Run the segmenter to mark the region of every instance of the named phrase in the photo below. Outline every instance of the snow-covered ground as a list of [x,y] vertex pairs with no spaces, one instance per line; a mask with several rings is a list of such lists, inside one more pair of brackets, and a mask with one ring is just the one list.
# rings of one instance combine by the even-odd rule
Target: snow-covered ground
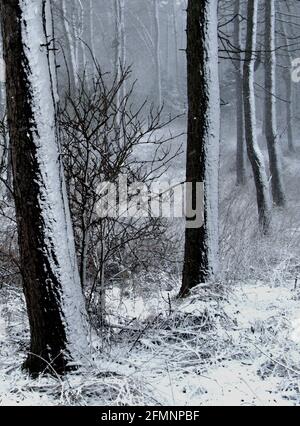
[[[180,283],[178,277],[160,273],[151,275],[151,279],[135,277],[134,283],[129,280],[122,292],[117,285],[107,292],[108,327],[98,334],[91,330],[92,349],[81,369],[63,378],[44,375],[35,381],[20,369],[28,349],[29,337],[26,313],[21,288],[6,284],[0,290],[0,405],[123,405],[300,405],[300,282],[298,278],[300,269],[300,219],[297,215],[299,153],[292,158],[284,158],[285,183],[287,188],[288,210],[274,213],[273,234],[262,238],[257,231],[257,216],[253,183],[248,169],[249,183],[241,190],[234,186],[233,146],[223,145],[221,176],[221,190],[220,221],[222,274],[217,282],[208,287],[199,287],[192,296],[182,301],[176,298]],[[177,167],[176,175],[183,172],[183,167]]]
[[[291,405],[300,403],[299,381],[300,377],[299,361],[300,357],[300,295],[292,282],[287,282],[285,286],[274,287],[259,283],[248,282],[227,289],[213,286],[211,290],[199,288],[191,298],[181,301],[163,292],[150,302],[147,298],[124,299],[124,311],[130,312],[125,325],[119,325],[102,339],[93,334],[93,350],[85,365],[78,373],[69,374],[65,379],[43,376],[37,380],[31,379],[19,369],[29,341],[22,299],[19,293],[12,293],[6,288],[1,290],[1,307],[0,403],[12,405],[50,405],[54,404],[99,405],[112,404],[213,405]],[[210,293],[210,303],[203,303],[203,291]],[[217,296],[216,292],[224,294],[221,302]],[[115,304],[116,310],[121,308]]]

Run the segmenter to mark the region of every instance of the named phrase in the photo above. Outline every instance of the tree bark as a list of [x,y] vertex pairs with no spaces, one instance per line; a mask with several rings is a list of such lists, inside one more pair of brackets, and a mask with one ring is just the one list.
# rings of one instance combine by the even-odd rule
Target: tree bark
[[[123,72],[124,72],[126,64],[126,45],[125,22],[125,0],[115,0],[115,25],[116,29],[115,52],[115,74],[117,81],[120,81]],[[126,94],[126,84],[125,80],[122,84],[122,86],[117,95],[117,107],[119,110],[120,103],[124,98]]]
[[[286,119],[288,146],[288,151],[293,154],[295,151],[294,141],[293,122],[294,115],[293,106],[293,99],[292,80],[289,74],[287,74],[284,78],[286,86],[286,94],[287,92],[286,101],[287,99],[286,106]],[[288,69],[292,68],[291,62]]]
[[[292,80],[290,74],[284,70],[284,79],[286,87],[286,117],[287,125],[288,151],[293,154],[295,151],[294,141],[293,126],[294,113],[293,108],[293,101]],[[292,69],[292,64],[293,58],[290,51],[289,43],[286,30],[286,23],[281,21],[281,27],[284,40],[284,44],[287,46],[287,66],[288,70]],[[281,13],[282,13],[281,3],[278,1],[278,6]],[[287,13],[291,13],[289,6],[287,9]]]
[[85,11],[84,32],[85,36],[85,40],[89,48],[89,53],[87,56],[87,71],[88,79],[91,80],[94,78],[96,72],[95,65],[95,55],[94,32],[94,13],[93,0],[89,0],[86,6],[87,10]]
[[193,183],[204,182],[204,225],[200,228],[186,228],[186,235],[182,286],[179,295],[184,296],[196,285],[209,281],[217,270],[218,264],[218,183],[220,106],[218,68],[217,12],[217,3],[213,0],[197,1],[189,0],[187,12],[187,62],[188,84],[188,102],[189,106],[188,117],[187,162],[187,171],[186,180]]
[[241,16],[241,7],[240,0],[236,0],[235,9],[234,37],[234,44],[237,50],[236,59],[237,59],[236,66],[236,88],[235,86],[236,94],[236,116],[237,138],[236,165],[236,173],[237,185],[244,185],[246,181],[245,154],[244,126],[244,119],[243,114],[244,110],[243,103],[243,81],[242,77],[243,73],[243,68],[241,50]]
[[271,204],[269,190],[268,180],[264,164],[264,159],[257,142],[256,129],[255,93],[254,90],[254,68],[255,58],[254,53],[256,46],[257,18],[257,12],[258,0],[248,0],[246,52],[244,66],[244,97],[245,130],[248,155],[252,167],[256,189],[259,218],[259,222],[262,230],[265,234],[269,230],[271,218]]
[[85,317],[85,307],[79,279],[73,234],[60,156],[56,120],[56,101],[53,49],[51,51],[50,20],[50,4],[48,0],[1,0],[1,19],[6,67],[8,122],[11,141],[15,203],[22,277],[29,319],[31,339],[29,355],[24,365],[33,375],[47,370],[62,373],[71,366],[79,362],[87,348]]
[[159,15],[158,0],[152,0],[153,4],[154,26],[154,54],[155,66],[155,70],[156,100],[157,105],[160,109],[162,105],[162,98],[161,75],[161,70],[160,47],[160,36]]
[[278,144],[277,122],[276,113],[276,101],[275,97],[276,91],[276,80],[275,76],[276,64],[275,41],[275,0],[268,0],[265,4],[265,79],[265,128],[267,144],[269,156],[269,166],[271,178],[271,182],[273,201],[276,206],[283,207],[285,206],[285,198],[283,184],[282,173],[280,163],[280,156]]

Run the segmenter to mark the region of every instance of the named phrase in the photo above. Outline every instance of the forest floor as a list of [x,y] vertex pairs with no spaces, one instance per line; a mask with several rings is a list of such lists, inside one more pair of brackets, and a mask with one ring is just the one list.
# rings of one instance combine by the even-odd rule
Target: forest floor
[[[300,268],[300,220],[298,202],[300,198],[299,183],[299,152],[292,157],[283,157],[288,209],[274,213],[274,228],[270,236],[262,238],[257,231],[257,213],[255,203],[255,193],[250,172],[247,186],[239,190],[235,185],[233,158],[234,145],[222,144],[229,152],[222,153],[220,223],[222,278],[207,287],[198,287],[192,295],[184,300],[178,300],[179,277],[158,273],[150,277],[137,277],[135,286],[129,284],[123,294],[117,285],[107,293],[108,327],[97,333],[91,332],[91,354],[79,370],[63,378],[44,375],[34,381],[21,368],[30,342],[24,300],[20,287],[4,284],[0,290],[0,405],[242,405],[300,405],[300,280],[298,280]],[[177,166],[176,177],[180,170]]]
[[300,404],[300,373],[299,364],[300,342],[300,290],[294,289],[294,282],[287,282],[285,286],[270,286],[257,282],[248,282],[225,290],[218,286],[209,289],[209,303],[203,301],[204,291],[207,297],[208,289],[198,288],[193,296],[181,302],[169,293],[163,292],[150,299],[124,299],[118,310],[130,312],[125,325],[117,325],[108,338],[102,339],[93,334],[93,351],[85,366],[63,379],[44,375],[35,381],[20,369],[28,344],[28,332],[23,298],[20,291],[4,288],[0,291],[0,338],[1,342],[0,361],[0,405],[7,405],[139,405],[289,405]]

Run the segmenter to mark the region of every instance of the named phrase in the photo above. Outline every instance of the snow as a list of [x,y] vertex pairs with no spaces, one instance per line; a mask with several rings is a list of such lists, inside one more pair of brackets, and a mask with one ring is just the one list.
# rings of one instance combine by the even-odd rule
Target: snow
[[[77,266],[73,233],[69,210],[67,206],[65,188],[55,126],[55,101],[51,83],[51,75],[52,63],[48,64],[47,56],[41,45],[45,45],[47,41],[44,32],[42,18],[42,2],[38,0],[22,0],[20,4],[23,18],[22,33],[25,46],[25,52],[31,72],[29,78],[32,90],[34,120],[37,126],[35,134],[38,160],[40,164],[41,178],[40,186],[41,190],[40,205],[44,216],[45,228],[48,244],[47,250],[50,254],[54,246],[58,263],[57,267],[53,261],[52,268],[61,277],[62,287],[63,314],[66,321],[67,335],[71,351],[78,356],[84,355],[87,350],[87,327],[85,323],[85,308]],[[50,20],[49,11],[49,3],[46,11]]]
[[291,339],[296,343],[300,344],[300,318],[299,318],[292,320],[292,330],[290,336]]
[[[104,330],[102,334],[91,333],[92,349],[79,371],[61,379],[53,378],[43,375],[37,380],[33,380],[20,370],[20,366],[25,356],[29,337],[23,298],[20,289],[12,289],[7,286],[0,290],[0,335],[3,336],[0,357],[0,405],[23,405],[174,405],[195,406],[214,405],[271,406],[300,405],[299,381],[300,369],[300,302],[299,291],[295,286],[295,278],[297,274],[299,226],[294,214],[295,206],[291,205],[281,218],[279,213],[276,222],[278,227],[273,240],[269,237],[259,241],[255,247],[249,236],[254,230],[240,228],[243,218],[236,206],[231,206],[234,221],[239,217],[239,223],[225,221],[231,236],[230,243],[241,256],[241,246],[246,251],[241,262],[249,260],[251,275],[247,277],[242,268],[248,265],[238,264],[238,273],[244,277],[237,280],[224,278],[223,284],[214,283],[210,286],[199,286],[191,297],[181,301],[175,298],[181,283],[178,278],[172,280],[168,274],[156,276],[154,283],[136,278],[128,281],[123,289],[115,285],[108,289],[106,303],[110,328]],[[290,197],[295,199],[298,188],[295,178],[298,172],[298,157],[294,157],[284,169],[290,190]],[[252,185],[250,192],[247,187],[240,196],[235,193],[236,203],[247,218],[256,209],[249,210],[246,191],[253,200]],[[228,175],[225,160],[221,172],[228,192],[233,187],[235,178]],[[229,255],[232,264],[228,277],[235,275],[234,255]],[[222,199],[227,200],[227,192],[222,190]],[[271,263],[270,259],[277,256],[276,263]]]
[[[202,289],[196,289],[192,298],[180,301],[171,296],[171,301],[174,312],[170,317],[168,311],[167,292],[153,293],[151,300],[143,294],[138,297],[125,297],[124,302],[128,311],[127,324],[134,314],[140,317],[122,329],[122,322],[109,340],[93,335],[93,352],[86,360],[85,366],[77,373],[73,373],[62,379],[52,378],[43,375],[37,380],[32,380],[20,370],[20,356],[25,356],[19,345],[19,341],[27,341],[28,334],[21,319],[27,315],[22,307],[22,296],[8,296],[9,288],[1,289],[1,311],[5,310],[0,327],[0,331],[4,337],[0,358],[0,405],[52,405],[57,404],[78,405],[118,405],[122,404],[143,405],[220,405],[275,406],[294,405],[300,398],[296,386],[299,376],[296,369],[299,362],[300,342],[293,342],[293,321],[300,313],[299,303],[294,297],[293,286],[274,287],[260,283],[248,282],[230,289],[230,296],[220,303],[216,298],[204,303],[201,296]],[[119,295],[112,291],[109,300],[111,312],[120,314]],[[204,312],[209,313],[208,328],[202,331],[195,321]],[[162,319],[153,322],[159,311]],[[8,316],[8,312],[17,312],[13,318]],[[214,313],[219,313],[221,317],[216,317]],[[144,326],[150,323],[149,330]],[[183,321],[181,326],[177,321]]]

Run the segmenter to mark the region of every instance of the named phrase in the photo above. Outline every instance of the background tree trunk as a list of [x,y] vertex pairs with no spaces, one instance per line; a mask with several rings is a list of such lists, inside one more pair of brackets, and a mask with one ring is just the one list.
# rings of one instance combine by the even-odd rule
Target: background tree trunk
[[180,92],[180,85],[179,66],[179,57],[178,36],[177,22],[176,15],[176,8],[177,6],[175,1],[173,1],[172,4],[173,27],[174,34],[175,60],[175,85],[178,95]]
[[259,221],[263,232],[268,232],[271,218],[271,202],[270,198],[268,180],[264,164],[264,159],[257,142],[256,127],[255,95],[254,90],[254,68],[255,58],[254,51],[256,47],[257,13],[258,0],[249,0],[248,3],[247,29],[246,52],[244,66],[244,100],[245,128],[246,140],[248,155],[252,167],[256,189],[258,210],[259,214]]
[[162,105],[162,98],[161,75],[161,70],[160,47],[160,36],[159,13],[159,9],[158,0],[152,0],[153,2],[154,27],[154,49],[155,71],[155,78],[157,105],[160,108]]
[[244,185],[246,181],[245,158],[244,124],[243,109],[243,79],[242,81],[243,69],[242,56],[240,52],[241,50],[241,7],[240,0],[236,0],[235,7],[234,39],[234,44],[237,50],[236,59],[236,88],[235,86],[236,94],[236,115],[237,137],[236,171],[237,179],[237,185]]
[[[285,82],[286,90],[286,121],[288,149],[289,153],[295,153],[293,125],[294,116],[293,105],[292,79],[289,71],[287,73],[285,69],[283,73],[283,78]],[[283,38],[284,43],[287,47],[287,70],[291,70],[292,68],[293,57],[290,51],[289,41],[287,36],[286,25],[285,21],[280,21]],[[280,1],[278,2],[278,6],[281,13],[283,12]],[[287,9],[287,13],[291,13],[289,6]]]
[[72,91],[79,86],[78,71],[78,65],[75,50],[75,42],[71,31],[70,18],[68,14],[67,0],[61,0],[62,20],[62,26],[67,44],[67,49],[65,54],[67,62],[69,78],[70,78],[70,90]]
[[276,83],[275,79],[276,65],[275,40],[275,0],[270,0],[265,3],[265,88],[265,128],[267,144],[269,156],[269,164],[271,179],[271,183],[273,199],[274,204],[281,207],[285,206],[285,198],[283,186],[282,175],[280,164],[280,159],[278,143],[279,140],[277,132],[276,103],[275,97],[276,91]]

